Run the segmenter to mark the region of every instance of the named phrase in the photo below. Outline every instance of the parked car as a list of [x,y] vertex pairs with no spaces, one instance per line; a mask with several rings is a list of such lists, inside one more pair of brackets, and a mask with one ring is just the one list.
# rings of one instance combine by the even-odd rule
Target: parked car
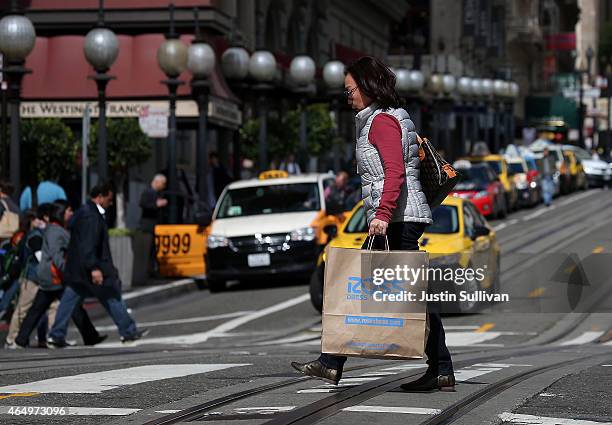
[[482,215],[487,217],[502,218],[507,215],[507,206],[504,188],[497,175],[488,164],[482,163],[476,164],[472,164],[468,161],[458,161],[454,164],[461,176],[461,180],[455,187],[450,195],[463,198],[470,199],[478,209]]
[[524,158],[518,157],[514,157],[510,158],[507,158],[508,166],[513,177],[519,196],[519,206],[526,206],[530,207],[538,204],[540,199],[539,188],[533,177],[533,172],[530,173],[528,169],[527,163]]
[[[433,224],[427,227],[419,242],[420,246],[430,254],[430,267],[455,268],[485,268],[486,272],[483,280],[472,279],[461,285],[451,284],[446,290],[457,292],[463,290],[472,293],[479,290],[494,293],[499,293],[500,277],[499,263],[500,257],[500,248],[494,231],[470,200],[454,197],[447,197],[440,206],[432,210]],[[360,249],[366,239],[368,230],[362,202],[359,202],[355,207],[335,238],[331,242],[329,246]],[[326,255],[324,250],[319,257],[316,269],[311,276],[310,287],[311,303],[321,313],[323,305],[323,293]],[[473,301],[459,301],[456,305],[452,306],[453,310],[466,313],[478,310],[483,305]],[[445,285],[440,282],[430,282],[430,288],[438,284]]]
[[513,211],[517,209],[518,205],[518,192],[505,159],[502,155],[494,154],[488,154],[488,155],[464,157],[473,164],[481,163],[485,163],[489,165],[497,175],[504,188],[506,200],[506,203],[508,211]]
[[582,163],[576,156],[575,152],[573,150],[563,149],[563,155],[566,160],[569,169],[570,175],[570,185],[571,191],[580,190],[584,190],[588,188],[588,184],[587,180]]
[[601,159],[595,158],[587,151],[579,147],[571,145],[563,145],[563,149],[572,151],[582,164],[587,181],[589,187],[597,187],[609,185],[612,178],[612,168],[608,162]]

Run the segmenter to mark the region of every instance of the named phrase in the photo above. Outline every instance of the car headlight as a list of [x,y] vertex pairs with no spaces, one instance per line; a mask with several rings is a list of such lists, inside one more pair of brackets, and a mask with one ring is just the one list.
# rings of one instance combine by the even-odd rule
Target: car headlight
[[297,229],[292,231],[289,236],[291,241],[313,241],[316,237],[316,233],[314,228],[309,226],[310,227],[305,227]]
[[478,199],[486,197],[489,195],[487,191],[480,191],[476,193],[473,198],[476,199]]
[[533,181],[529,184],[530,188],[536,189],[535,188],[537,187],[537,182]]
[[208,236],[207,241],[207,248],[210,249],[214,249],[222,247],[227,247],[229,244],[229,240],[227,237],[219,235],[212,235],[212,234]]
[[584,170],[584,172],[587,174],[600,174],[597,169],[590,167],[586,167],[585,165]]
[[460,260],[460,254],[458,253],[454,253],[456,254],[452,254],[437,256],[432,258],[431,257],[429,262],[430,266],[450,265],[454,264],[458,264]]

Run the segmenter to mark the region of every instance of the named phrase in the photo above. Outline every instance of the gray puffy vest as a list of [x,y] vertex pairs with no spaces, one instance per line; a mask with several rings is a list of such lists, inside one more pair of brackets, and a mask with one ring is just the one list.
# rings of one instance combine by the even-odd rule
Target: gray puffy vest
[[402,147],[406,178],[397,201],[396,208],[393,213],[391,222],[409,222],[432,223],[432,215],[425,196],[422,190],[419,178],[420,160],[418,154],[415,127],[407,112],[403,108],[381,110],[376,104],[372,104],[356,115],[356,132],[357,138],[356,149],[357,171],[361,178],[362,196],[368,224],[373,219],[380,202],[384,184],[384,170],[380,155],[376,147],[370,144],[368,136],[373,119],[380,113],[386,113],[391,115],[399,121],[402,133]]

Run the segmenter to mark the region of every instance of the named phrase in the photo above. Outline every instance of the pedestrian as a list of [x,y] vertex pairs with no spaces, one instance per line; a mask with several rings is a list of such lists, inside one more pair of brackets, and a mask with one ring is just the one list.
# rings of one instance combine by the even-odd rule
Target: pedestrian
[[19,208],[11,197],[14,190],[13,185],[7,182],[0,181],[0,242],[10,239],[19,228],[19,216],[20,212]]
[[280,165],[280,170],[286,171],[289,175],[297,175],[301,174],[301,169],[299,165],[296,161],[295,159],[295,155],[291,152],[287,157]]
[[143,191],[140,200],[140,206],[142,210],[140,225],[140,229],[147,233],[154,234],[155,226],[160,223],[163,209],[167,207],[169,201],[164,197],[163,192],[166,188],[167,184],[167,179],[165,175],[161,174],[156,174],[152,180],[150,186]]
[[351,191],[348,185],[349,179],[349,174],[345,171],[341,171],[336,175],[334,184],[325,188],[324,195],[326,201],[326,205],[337,205],[346,211],[352,209],[347,204]]
[[32,191],[35,184],[28,185],[23,190],[19,200],[19,206],[22,211],[32,208],[36,208],[36,206],[45,203],[51,203],[57,200],[67,200],[66,194],[63,188],[55,182],[48,180],[40,182],[36,187],[35,198],[34,200]]
[[[19,287],[19,294],[16,306],[10,321],[8,335],[7,333],[5,348],[18,348],[14,342],[25,318],[32,305],[38,291],[37,273],[37,269],[41,256],[41,252],[43,237],[43,232],[46,225],[43,218],[48,212],[51,204],[40,204],[35,214],[31,211],[26,212],[27,222],[27,232],[20,241],[17,248],[18,266],[20,268]],[[39,335],[39,344],[43,345],[46,341],[41,328]]]
[[140,339],[148,333],[147,329],[139,330],[129,313],[121,295],[121,283],[110,252],[108,228],[104,217],[107,209],[112,205],[113,191],[110,183],[101,183],[91,189],[89,200],[77,210],[69,224],[70,241],[68,246],[64,277],[66,288],[62,296],[54,324],[48,336],[58,346],[65,345],[68,323],[74,309],[87,297],[96,297],[113,320],[118,329],[121,341],[125,343]]
[[[362,57],[347,68],[345,80],[345,93],[351,106],[356,112],[357,143],[356,148],[358,172],[361,176],[362,194],[369,230],[369,238],[375,238],[375,244],[384,246],[384,237],[388,238],[389,247],[393,250],[419,250],[418,241],[426,226],[432,223],[432,215],[419,181],[419,159],[415,128],[406,111],[400,107],[400,100],[394,88],[396,79],[392,71],[380,61],[371,57]],[[425,350],[428,368],[425,374],[415,381],[402,385],[405,391],[421,391],[454,390],[455,381],[451,357],[445,341],[445,334],[439,314],[428,309],[430,330]],[[292,362],[292,367],[304,374],[338,384],[341,377],[346,357],[322,353],[318,359],[305,363]]]
[[[36,325],[43,317],[52,304],[58,302],[64,290],[63,279],[63,274],[65,270],[66,256],[70,236],[64,225],[69,222],[73,212],[67,202],[56,201],[52,204],[44,218],[46,225],[43,235],[43,240],[41,250],[41,258],[37,268],[37,281],[39,285],[39,289],[15,339],[15,343],[20,347],[28,347],[30,334]],[[94,345],[105,340],[106,336],[99,335],[83,307],[79,305],[72,311],[72,318],[81,333],[85,345]],[[53,324],[55,314],[49,314],[49,325]],[[53,341],[49,340],[48,345],[53,346]]]
[[230,183],[231,183],[232,179],[224,165],[221,162],[218,153],[213,151],[209,155],[209,172],[211,176],[214,196],[215,200],[211,205],[214,205],[219,198],[224,188]]
[[548,148],[544,148],[543,152],[542,163],[542,194],[544,203],[547,207],[551,205],[554,192],[554,183],[553,176],[556,170],[556,163],[554,158],[550,153]]

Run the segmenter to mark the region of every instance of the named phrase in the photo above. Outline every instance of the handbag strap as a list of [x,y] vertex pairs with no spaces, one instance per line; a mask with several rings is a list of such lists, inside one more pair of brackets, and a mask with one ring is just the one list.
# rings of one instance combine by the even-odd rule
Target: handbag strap
[[384,236],[385,240],[385,245],[386,251],[390,251],[387,234],[383,235],[374,235],[368,236],[368,241],[367,250],[371,251],[372,249],[374,240],[376,236]]

